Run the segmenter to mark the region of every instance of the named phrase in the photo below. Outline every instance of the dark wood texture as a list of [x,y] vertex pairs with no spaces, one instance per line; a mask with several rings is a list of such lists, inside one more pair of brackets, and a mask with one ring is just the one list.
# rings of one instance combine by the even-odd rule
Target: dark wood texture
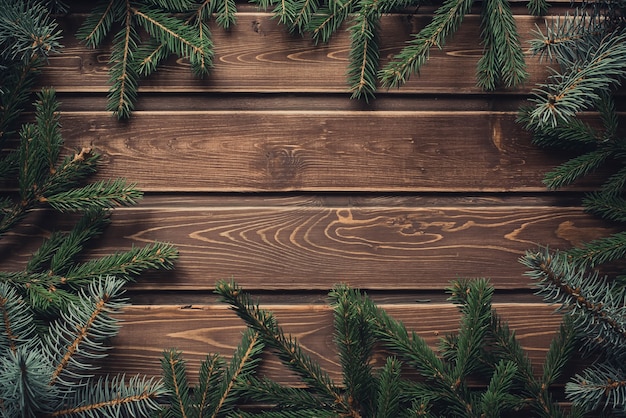
[[[61,97],[63,133],[68,151],[90,145],[104,156],[98,178],[125,177],[147,193],[138,207],[115,209],[112,224],[90,254],[96,256],[158,240],[173,242],[181,252],[175,271],[149,274],[130,286],[131,300],[138,303],[119,316],[125,321],[106,369],[115,372],[157,374],[160,351],[173,346],[184,351],[193,368],[210,351],[230,356],[244,325],[210,294],[217,280],[233,278],[260,299],[335,378],[339,369],[332,340],[332,318],[324,296],[335,283],[345,282],[373,293],[387,310],[435,345],[438,336],[455,331],[458,319],[456,308],[446,302],[445,287],[457,277],[489,277],[496,288],[497,308],[509,322],[538,366],[561,319],[535,296],[518,258],[541,244],[564,249],[610,232],[612,227],[583,212],[580,203],[583,192],[598,184],[593,178],[559,192],[547,192],[541,181],[545,172],[568,158],[533,147],[529,136],[515,120],[518,107],[547,72],[545,65],[529,55],[530,81],[523,87],[486,94],[475,87],[475,64],[481,54],[479,10],[466,17],[458,34],[440,51],[435,51],[421,73],[400,89],[381,93],[369,104],[349,99],[345,78],[350,33],[342,30],[328,45],[314,46],[310,40],[291,36],[268,15],[242,4],[237,24],[229,33],[213,27],[216,66],[210,78],[195,80],[184,60],[171,60],[150,79],[142,81],[137,109],[130,121],[120,122],[105,110],[109,47],[90,51],[72,37],[85,15],[78,13],[61,18],[66,48],[42,72],[41,85],[53,85]],[[2,243],[6,269],[23,267],[33,247],[54,228],[68,224],[43,212],[31,215],[21,229]],[[387,61],[432,15],[421,13],[386,15],[382,23],[382,58]],[[524,4],[515,6],[516,20],[525,43],[541,19],[527,17]],[[282,381],[297,384],[269,357],[263,371]]]

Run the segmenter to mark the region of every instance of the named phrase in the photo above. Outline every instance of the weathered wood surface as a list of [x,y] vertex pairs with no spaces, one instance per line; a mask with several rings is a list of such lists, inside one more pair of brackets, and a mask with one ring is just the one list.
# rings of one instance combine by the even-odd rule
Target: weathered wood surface
[[[404,199],[396,202],[391,198],[366,199],[358,206],[334,205],[321,199],[281,201],[277,199],[253,199],[240,206],[214,199],[190,198],[181,200],[148,198],[139,207],[118,209],[104,237],[91,252],[91,256],[103,256],[112,252],[157,241],[169,241],[180,249],[180,258],[174,271],[154,280],[142,280],[131,286],[135,290],[211,290],[217,280],[233,278],[246,288],[261,290],[327,290],[340,281],[358,288],[384,290],[440,290],[453,278],[488,277],[499,290],[528,289],[529,281],[518,259],[527,250],[543,245],[558,248],[567,248],[610,233],[611,229],[576,207],[552,207],[540,201],[486,203],[447,207],[436,205],[437,201]],[[18,231],[11,249],[12,267],[19,268],[27,262],[29,251],[18,244],[23,235],[46,235],[58,225],[49,222],[44,228],[27,227]]]
[[[381,93],[369,103],[350,100],[345,78],[350,33],[341,31],[328,45],[314,46],[310,40],[291,36],[269,16],[242,4],[236,25],[229,33],[213,27],[215,67],[208,79],[196,80],[183,60],[171,60],[150,79],[141,81],[137,110],[128,122],[119,122],[105,110],[109,49],[88,50],[72,37],[85,15],[77,14],[62,18],[66,48],[42,72],[41,85],[54,85],[62,101],[63,133],[68,151],[90,145],[104,156],[99,178],[125,177],[148,193],[139,207],[115,209],[111,226],[90,253],[96,256],[158,240],[173,242],[181,252],[175,271],[147,275],[129,287],[131,299],[140,303],[121,314],[125,321],[107,366],[107,371],[156,375],[161,351],[172,346],[184,351],[194,373],[205,353],[220,352],[228,357],[238,342],[243,323],[210,295],[216,280],[232,278],[264,299],[266,308],[274,310],[287,331],[293,333],[336,379],[340,370],[332,341],[332,315],[324,301],[325,292],[339,281],[377,293],[385,308],[434,345],[438,336],[456,329],[458,317],[442,290],[457,277],[489,277],[496,287],[497,306],[539,366],[560,318],[534,296],[518,257],[539,245],[567,248],[610,232],[612,227],[581,211],[580,197],[597,183],[590,179],[561,192],[547,192],[541,181],[543,174],[568,157],[535,148],[528,134],[515,121],[516,109],[548,71],[536,58],[527,57],[532,77],[524,87],[485,94],[475,86],[475,65],[482,49],[478,38],[480,9],[466,17],[458,34],[440,51],[434,51],[427,65],[401,89]],[[54,226],[67,227],[63,220],[52,222],[45,213],[35,213],[19,231],[3,240],[4,269],[23,267],[31,251]],[[400,49],[411,33],[424,26],[432,16],[422,11],[416,14],[392,14],[382,20],[383,62]],[[524,4],[515,7],[516,21],[526,43],[539,19],[527,16]],[[264,369],[270,375],[296,385],[269,357]],[[427,304],[415,304],[418,299],[433,300]]]
[[105,112],[82,112],[68,111],[63,114],[63,132],[68,148],[88,146],[103,154],[107,169],[100,173],[101,177],[127,177],[145,191],[185,192],[332,191],[350,192],[375,191],[416,192],[472,192],[545,191],[541,181],[545,172],[566,159],[531,146],[528,136],[516,122],[514,112],[482,111],[371,111],[265,110],[246,109],[237,111],[199,111],[135,112],[130,122],[120,123]]

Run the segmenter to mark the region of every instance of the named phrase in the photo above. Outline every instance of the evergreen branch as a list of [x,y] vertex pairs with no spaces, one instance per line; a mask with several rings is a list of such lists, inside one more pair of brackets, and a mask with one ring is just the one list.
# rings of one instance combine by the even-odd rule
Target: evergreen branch
[[335,411],[330,411],[326,409],[304,409],[295,411],[289,410],[285,410],[254,412],[237,411],[237,417],[244,418],[337,418],[337,415]]
[[456,301],[463,297],[463,302],[460,307],[462,315],[455,352],[456,362],[452,377],[459,381],[473,372],[479,364],[476,360],[482,350],[482,344],[490,327],[491,315],[491,301],[493,294],[493,287],[484,279],[478,279],[470,282],[462,281],[453,282],[451,289],[452,295],[450,299]]
[[597,46],[605,31],[604,25],[596,16],[578,12],[574,16],[558,16],[554,19],[549,20],[545,20],[545,33],[538,28],[532,33],[536,36],[530,40],[530,52],[534,55],[538,55],[542,61],[545,58],[551,61],[555,60],[565,65],[569,62],[575,61],[578,57],[585,55],[584,49],[589,45]]
[[204,417],[208,415],[211,399],[211,392],[213,392],[223,378],[224,373],[223,369],[225,362],[219,355],[215,354],[207,357],[201,363],[199,374],[199,382],[192,392],[194,397],[195,403],[199,417]]
[[212,64],[211,40],[205,37],[202,42],[195,34],[193,28],[183,24],[177,19],[166,14],[151,10],[147,10],[143,11],[136,8],[130,8],[133,14],[148,33],[159,41],[167,46],[168,50],[182,57],[188,57],[194,69],[201,75],[207,74]]
[[128,0],[124,16],[124,21],[122,29],[116,34],[110,59],[111,66],[110,73],[110,77],[111,87],[109,91],[107,110],[113,111],[120,119],[128,118],[134,107],[134,103],[136,99],[139,75],[132,55],[134,50],[136,50],[139,39],[133,24],[133,15]]
[[66,405],[50,414],[51,417],[96,416],[102,416],[115,417],[119,416],[138,417],[145,417],[152,416],[154,412],[159,410],[157,399],[167,393],[160,381],[139,376],[134,376],[126,382],[124,376],[116,376],[112,378],[107,377],[99,378],[95,384],[81,386],[75,390],[73,398],[66,399]]
[[[626,222],[626,199],[613,193],[596,192],[587,194],[583,202],[583,204],[588,212],[595,214],[605,219],[620,222]],[[626,173],[626,169],[622,171]]]
[[550,6],[548,2],[545,0],[530,0],[527,5],[527,7],[532,16],[541,16],[546,15]]
[[334,384],[328,375],[309,356],[304,353],[296,340],[291,337],[286,337],[283,331],[278,325],[273,315],[261,309],[251,301],[249,295],[241,290],[235,283],[219,282],[216,286],[216,292],[224,302],[228,303],[240,318],[259,333],[264,343],[276,353],[281,361],[301,378],[304,383],[317,390],[326,398],[329,404],[333,404],[347,412],[350,411],[350,405],[346,404],[339,390]]
[[312,17],[316,13],[319,8],[318,0],[299,0],[297,3],[297,7],[293,22],[291,24],[291,30],[294,30],[301,34],[309,27]]
[[571,184],[581,177],[586,175],[600,167],[613,153],[610,149],[603,148],[572,158],[545,175],[543,182],[549,189],[554,190]]
[[55,275],[61,275],[65,274],[73,263],[75,257],[83,250],[84,244],[102,233],[105,226],[110,223],[109,212],[101,209],[96,209],[85,212],[81,218],[76,224],[69,234],[65,235],[63,240],[57,248],[51,259],[48,274]]
[[143,194],[135,188],[134,184],[128,184],[122,179],[117,179],[113,180],[104,180],[96,182],[80,188],[76,188],[50,195],[42,196],[39,200],[48,204],[55,209],[61,212],[66,212],[113,208],[117,206],[131,206],[136,204],[141,198]]
[[113,0],[109,0],[109,1],[96,4],[89,15],[86,17],[76,35],[80,39],[89,47],[96,48],[100,45],[110,30],[115,19],[116,11],[116,7],[120,2]]
[[46,183],[42,185],[39,195],[40,197],[66,191],[67,189],[75,187],[79,185],[80,181],[86,178],[96,172],[98,162],[101,156],[88,147],[84,147],[72,155],[67,155],[59,165],[47,179]]
[[501,82],[507,87],[516,86],[524,82],[528,77],[522,48],[515,22],[508,1],[504,0],[488,0],[483,4],[481,25],[482,29],[481,35],[486,51],[477,64],[477,75],[478,85],[485,90],[494,90]]
[[216,16],[215,20],[218,25],[224,29],[228,29],[236,23],[236,2],[233,0],[220,0],[215,7],[216,9]]
[[33,283],[25,287],[25,292],[29,303],[33,309],[38,315],[49,316],[54,316],[56,312],[63,310],[73,303],[78,302],[79,297],[75,294],[58,287],[51,283]]
[[623,402],[626,397],[626,378],[621,365],[598,365],[587,368],[582,375],[576,375],[574,381],[566,383],[566,393],[568,398],[574,401],[576,405],[580,406],[588,410],[593,411],[601,407],[610,407],[622,413],[626,412],[626,404]]
[[401,383],[401,362],[393,357],[389,357],[382,369],[379,377],[378,400],[375,417],[378,418],[395,418],[399,416],[402,410],[400,405]]
[[163,61],[169,56],[170,52],[165,44],[157,42],[151,39],[142,45],[137,51],[138,73],[142,76],[146,77],[152,74]]
[[86,289],[80,290],[80,300],[62,313],[61,318],[50,325],[51,334],[46,336],[45,343],[45,352],[55,367],[48,384],[69,387],[76,386],[79,379],[89,377],[81,371],[93,368],[92,360],[104,357],[107,349],[104,343],[111,337],[117,334],[119,327],[116,320],[108,315],[122,308],[125,304],[120,298],[124,281],[114,279],[96,280]]
[[91,260],[79,265],[73,266],[64,277],[64,281],[71,286],[79,286],[86,282],[90,282],[95,277],[102,277],[113,276],[126,281],[131,280],[134,275],[137,275],[148,269],[171,269],[173,266],[173,262],[178,256],[178,251],[171,244],[157,242],[140,248],[134,247],[130,250],[117,253],[97,259]]
[[242,340],[240,344],[235,351],[229,366],[225,371],[219,391],[215,393],[217,395],[211,411],[210,417],[215,418],[233,410],[233,404],[236,399],[238,381],[245,381],[249,376],[253,374],[260,360],[260,355],[264,346],[257,331],[247,328],[243,335]]
[[40,352],[32,347],[20,347],[13,351],[9,350],[0,357],[0,384],[1,414],[6,417],[37,417],[52,412],[50,405],[58,398],[58,392],[56,388],[49,386],[47,381],[51,371],[51,367],[40,354]]
[[249,376],[245,386],[245,396],[254,401],[268,403],[275,406],[276,410],[287,411],[309,411],[316,410],[320,405],[320,401],[310,391],[306,389],[281,385],[267,378],[259,379],[253,376]]
[[531,116],[532,108],[526,107],[521,109],[518,115],[517,122],[525,125],[525,128],[533,131],[533,144],[541,147],[550,148],[558,147],[567,150],[578,151],[580,152],[594,150],[600,141],[601,143],[602,134],[595,128],[579,119],[573,119],[567,123],[562,123],[555,126],[546,126],[538,123]]
[[501,417],[502,413],[516,403],[514,397],[510,394],[510,390],[513,385],[513,381],[517,371],[517,367],[515,362],[502,360],[496,364],[494,373],[485,392],[482,394],[480,404],[483,412],[482,416],[486,418],[497,418]]
[[63,142],[60,132],[60,117],[58,111],[59,104],[56,100],[55,95],[55,91],[51,89],[43,89],[39,94],[35,103],[36,131],[41,138],[43,145],[41,149],[43,161],[46,163],[47,167],[46,177],[52,174],[56,171],[55,167]]
[[164,351],[161,361],[161,366],[163,377],[163,384],[168,393],[170,407],[167,412],[174,418],[186,418],[192,416],[192,412],[186,409],[191,407],[191,398],[188,381],[186,373],[186,366],[181,352],[177,350],[171,349]]
[[380,57],[378,36],[380,15],[378,9],[378,2],[375,0],[361,0],[361,9],[355,18],[354,25],[350,28],[351,38],[351,46],[349,55],[348,78],[348,83],[352,92],[352,98],[363,98],[367,101],[371,97],[373,97],[376,90],[378,66]]
[[15,289],[5,282],[0,282],[0,352],[5,353],[8,351],[16,352],[19,347],[25,347],[32,349],[36,344],[38,338],[36,334],[34,319],[34,315],[29,307],[19,295]]
[[376,331],[377,336],[386,347],[396,352],[409,364],[414,367],[422,375],[439,383],[443,386],[452,387],[454,384],[449,377],[450,374],[448,369],[441,359],[436,355],[423,339],[413,332],[409,333],[402,323],[397,321],[391,317],[383,310],[378,310],[377,315],[375,319]]
[[568,313],[574,320],[574,326],[578,329],[584,329],[589,340],[611,351],[623,346],[626,342],[626,308],[623,304],[626,300],[626,294],[623,289],[619,291],[604,278],[600,278],[597,272],[587,273],[585,265],[571,262],[566,254],[555,252],[551,254],[546,252],[528,253],[520,260],[530,270],[526,273],[536,281],[537,293],[547,301],[562,305],[559,309]]
[[320,7],[317,13],[312,16],[309,24],[308,31],[310,31],[315,43],[321,42],[325,43],[329,41],[331,36],[338,30],[350,14],[355,10],[358,0],[348,0],[340,1],[337,0],[333,1],[329,1],[326,6]]
[[584,244],[584,245],[567,251],[568,256],[575,260],[587,263],[592,267],[609,262],[626,258],[626,247],[624,244],[626,237],[626,231],[622,231]]
[[335,334],[334,339],[338,348],[343,377],[343,383],[346,389],[347,398],[351,400],[354,409],[362,409],[365,415],[372,415],[374,406],[370,404],[375,398],[376,387],[371,365],[375,340],[374,331],[370,321],[375,309],[369,300],[358,292],[350,289],[344,285],[334,287],[330,294],[331,303],[334,313],[334,324]]
[[553,401],[550,391],[550,386],[561,373],[570,359],[574,348],[575,334],[571,321],[565,320],[561,327],[558,335],[552,341],[547,353],[542,380],[538,381],[533,370],[533,366],[526,352],[517,339],[514,332],[510,330],[507,324],[503,322],[497,313],[493,312],[492,316],[490,333],[495,342],[494,347],[499,358],[512,362],[516,365],[518,374],[523,384],[523,393],[527,394],[527,403],[537,412],[538,416],[546,418],[564,418],[566,414],[559,404]]
[[535,89],[531,100],[535,105],[530,118],[543,124],[555,126],[561,121],[569,121],[579,112],[588,108],[599,100],[622,80],[626,75],[626,68],[622,65],[626,59],[626,33],[603,38],[597,49],[589,51],[589,55],[578,61],[571,64],[570,69],[567,73],[554,75],[551,83],[540,84],[540,88]]
[[397,87],[406,82],[411,74],[418,73],[422,65],[428,60],[430,47],[443,47],[447,38],[456,31],[464,16],[470,11],[474,0],[446,0],[436,11],[432,21],[408,42],[401,52],[378,74],[384,87]]

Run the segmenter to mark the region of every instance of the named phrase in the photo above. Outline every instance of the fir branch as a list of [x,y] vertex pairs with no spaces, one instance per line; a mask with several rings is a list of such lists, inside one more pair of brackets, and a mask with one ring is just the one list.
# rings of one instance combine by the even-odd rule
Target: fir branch
[[219,355],[215,354],[211,356],[208,355],[201,363],[199,373],[199,382],[192,392],[195,400],[194,404],[197,408],[198,417],[204,417],[208,415],[211,399],[211,395],[222,379],[223,379],[225,362]]
[[[613,193],[596,192],[587,194],[583,200],[583,204],[588,212],[595,214],[605,219],[618,222],[626,222],[626,199]],[[626,173],[626,169],[625,168],[622,172]]]
[[376,406],[376,412],[375,416],[378,418],[395,418],[400,415],[402,410],[400,402],[401,386],[401,362],[390,356],[387,360],[380,373],[377,398],[378,402]]
[[219,388],[215,393],[215,398],[211,404],[210,413],[210,417],[215,418],[226,414],[232,410],[235,402],[238,398],[238,387],[237,382],[245,382],[248,377],[253,374],[256,367],[260,360],[260,354],[264,346],[260,339],[258,332],[248,328],[244,333],[240,344],[234,352],[232,360],[223,375],[222,383]]
[[580,178],[592,172],[600,167],[613,153],[610,149],[603,148],[572,158],[545,175],[543,182],[549,189],[554,190],[571,184]]
[[546,148],[559,148],[572,151],[587,152],[596,148],[602,137],[602,133],[587,123],[579,119],[573,119],[567,123],[554,126],[546,126],[538,123],[531,118],[532,108],[525,107],[520,110],[518,115],[517,122],[525,125],[526,129],[533,131],[533,144]]
[[65,398],[62,406],[50,414],[51,417],[98,416],[115,417],[119,416],[138,417],[149,417],[160,408],[158,399],[166,393],[162,384],[157,380],[139,376],[135,376],[126,381],[125,376],[116,376],[112,378],[107,376],[98,379],[95,383],[79,387],[73,392],[73,396]]
[[163,377],[163,384],[168,393],[169,403],[168,415],[174,418],[184,418],[192,416],[192,411],[187,409],[192,409],[190,390],[186,372],[186,365],[181,352],[177,350],[171,349],[164,351],[161,361],[161,366]]
[[55,248],[56,250],[51,259],[49,267],[48,274],[53,275],[61,275],[65,274],[73,263],[75,258],[83,249],[85,244],[92,239],[100,235],[103,231],[104,227],[110,224],[109,212],[100,209],[96,209],[85,212],[79,221],[67,235],[65,235],[63,241]]
[[534,38],[530,40],[530,52],[534,55],[538,55],[541,60],[546,59],[552,61],[556,61],[565,65],[574,61],[579,57],[585,55],[583,49],[587,49],[589,44],[596,48],[601,38],[605,32],[604,24],[597,16],[582,13],[577,10],[574,16],[567,15],[563,16],[557,16],[553,19],[545,20],[545,33],[538,28],[533,32]]
[[537,16],[541,16],[546,15],[548,11],[550,6],[548,2],[545,0],[530,0],[527,5],[527,7],[531,15]]
[[320,400],[316,397],[307,389],[281,385],[269,379],[265,378],[259,379],[253,376],[249,376],[242,390],[245,390],[245,396],[253,401],[265,403],[272,405],[278,410],[287,411],[313,411],[320,407]]
[[95,5],[83,22],[76,35],[79,39],[83,40],[88,47],[95,48],[99,47],[111,29],[116,16],[119,12],[120,1],[110,0],[109,1],[101,2]]
[[432,21],[416,35],[406,45],[379,74],[383,87],[398,87],[406,82],[411,74],[418,73],[422,65],[428,60],[430,48],[435,47],[442,48],[448,37],[456,31],[464,16],[470,11],[474,0],[446,0],[436,11]]
[[626,398],[626,376],[623,371],[622,365],[611,365],[606,364],[588,367],[581,375],[576,375],[573,381],[566,384],[566,391],[567,397],[575,402],[575,404],[587,410],[595,411],[599,408],[603,408],[610,407],[622,413],[626,413],[626,405],[624,401]]
[[178,256],[178,251],[171,244],[158,242],[140,248],[134,247],[130,250],[116,253],[111,255],[88,261],[82,264],[73,266],[64,277],[64,282],[71,286],[80,286],[93,280],[94,277],[103,277],[112,276],[126,281],[130,280],[135,276],[148,269],[171,269],[173,266],[173,262]]
[[601,96],[610,92],[626,75],[626,70],[623,65],[626,58],[626,32],[604,38],[597,48],[589,51],[588,55],[577,61],[570,63],[568,72],[553,76],[551,82],[540,84],[540,87],[535,89],[531,100],[535,105],[530,118],[543,124],[555,126],[562,121],[569,121],[579,112],[587,109],[599,100]]
[[333,34],[338,30],[348,17],[356,8],[358,0],[346,0],[340,1],[336,0],[327,2],[327,4],[320,7],[317,13],[312,16],[310,21],[308,30],[316,44],[320,42],[327,43]]
[[511,388],[514,382],[514,378],[517,372],[517,367],[515,362],[502,360],[495,365],[495,370],[486,390],[482,395],[480,403],[483,414],[482,416],[486,418],[499,418],[505,410],[511,410],[511,406],[517,403],[515,399],[510,393]]
[[80,151],[76,151],[73,155],[67,155],[46,180],[39,191],[38,199],[39,203],[45,200],[44,196],[66,191],[70,188],[77,187],[81,181],[96,172],[97,166],[101,156],[88,147],[83,147]]
[[345,286],[341,285],[335,287],[329,294],[334,313],[334,325],[335,333],[334,340],[338,348],[341,366],[343,373],[343,383],[347,392],[347,397],[351,400],[354,409],[361,409],[365,415],[373,415],[374,406],[370,404],[375,398],[376,387],[371,365],[375,340],[374,332],[370,319],[373,314],[374,308],[360,293]]
[[380,57],[378,36],[380,15],[377,0],[361,0],[361,11],[356,15],[353,26],[350,28],[351,38],[351,46],[349,55],[348,80],[352,94],[351,98],[364,98],[366,101],[373,97],[376,90],[378,66]]
[[40,197],[39,200],[48,204],[55,209],[61,212],[66,212],[113,208],[117,206],[131,206],[136,204],[143,196],[142,192],[136,189],[134,184],[127,184],[125,180],[121,179],[105,180],[96,182],[80,188],[76,188],[66,191]]
[[16,352],[19,347],[26,347],[31,350],[37,343],[38,338],[36,332],[34,320],[34,316],[30,308],[11,285],[0,281],[0,352],[5,353],[8,351]]
[[137,94],[138,82],[139,75],[133,57],[133,51],[137,49],[139,37],[133,24],[133,14],[127,1],[127,8],[124,14],[124,21],[122,29],[116,34],[110,59],[111,68],[110,71],[110,79],[111,87],[109,91],[107,109],[111,111],[121,119],[129,117],[133,109]]
[[80,300],[68,309],[62,312],[61,317],[50,325],[51,333],[46,336],[44,350],[54,367],[49,384],[68,388],[75,387],[81,378],[88,378],[92,375],[82,372],[96,367],[92,360],[103,358],[106,354],[105,341],[117,334],[119,327],[116,319],[112,318],[109,314],[122,308],[126,303],[121,299],[122,287],[125,281],[109,278],[102,280],[94,281],[91,285],[79,292]]
[[626,231],[622,231],[614,234],[591,241],[579,247],[571,249],[567,251],[568,256],[575,260],[588,264],[592,267],[602,264],[626,258],[626,247],[624,243],[626,239]]
[[507,87],[517,86],[527,79],[528,75],[521,45],[515,22],[508,1],[504,0],[488,0],[483,4],[481,25],[482,29],[481,37],[484,43],[485,51],[483,56],[477,64],[477,85],[487,91],[493,90],[502,83]]
[[203,75],[207,74],[212,65],[212,44],[209,38],[206,37],[201,39],[197,37],[193,28],[186,25],[181,25],[179,20],[164,13],[152,10],[140,10],[136,8],[130,8],[131,11],[137,20],[151,36],[166,46],[168,50],[180,56],[189,58],[192,68],[197,75]]
[[484,278],[468,282],[463,281],[453,282],[451,289],[452,294],[451,300],[456,301],[463,297],[463,302],[460,307],[462,316],[455,349],[455,365],[452,377],[459,381],[465,378],[474,371],[480,365],[476,360],[479,356],[482,349],[482,344],[490,327],[491,315],[491,301],[493,294],[493,289]]
[[324,396],[329,404],[333,404],[347,412],[351,410],[351,406],[347,404],[338,389],[327,374],[309,356],[304,353],[296,340],[285,335],[272,314],[261,309],[251,301],[249,295],[241,290],[235,283],[219,282],[216,286],[216,292],[224,302],[228,303],[240,318],[259,333],[264,343],[275,352],[283,363],[300,377],[304,383],[317,390]]
[[50,376],[51,368],[39,351],[30,347],[20,347],[14,351],[4,352],[0,359],[0,397],[3,417],[38,417],[52,412],[51,406],[58,397],[58,389],[47,384],[47,380]]
[[559,309],[571,315],[574,320],[574,326],[579,329],[584,329],[589,340],[600,346],[604,347],[609,351],[614,351],[626,345],[626,320],[624,303],[626,299],[626,293],[622,290],[614,289],[607,279],[599,277],[598,272],[588,273],[584,264],[570,262],[569,257],[565,254],[558,252],[550,253],[546,252],[529,252],[520,260],[529,270],[526,274],[534,279],[538,289],[537,294],[543,296],[544,300],[561,305]]

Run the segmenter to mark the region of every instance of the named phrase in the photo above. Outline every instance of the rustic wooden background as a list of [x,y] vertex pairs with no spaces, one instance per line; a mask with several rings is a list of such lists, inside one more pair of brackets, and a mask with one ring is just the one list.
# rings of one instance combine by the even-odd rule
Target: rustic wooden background
[[[325,302],[328,289],[342,281],[367,291],[383,307],[432,343],[457,327],[456,309],[446,301],[445,286],[456,277],[488,277],[496,287],[495,307],[509,322],[538,366],[561,319],[533,293],[518,257],[540,244],[563,249],[606,233],[609,226],[584,213],[580,206],[581,193],[593,186],[592,180],[558,192],[547,192],[541,182],[544,173],[567,158],[533,147],[528,134],[515,121],[517,108],[527,99],[530,89],[547,74],[545,65],[528,56],[531,79],[525,87],[486,94],[475,87],[475,64],[481,53],[478,5],[443,51],[435,51],[421,73],[400,90],[382,91],[369,104],[349,99],[345,76],[350,34],[341,31],[328,45],[314,46],[310,40],[291,36],[267,14],[241,3],[235,28],[227,32],[214,27],[215,67],[210,78],[196,80],[183,60],[171,60],[151,79],[142,81],[137,109],[129,121],[121,123],[106,110],[108,48],[89,50],[73,37],[85,14],[74,13],[60,19],[65,33],[63,54],[53,57],[41,77],[41,85],[54,85],[61,101],[63,132],[68,150],[90,145],[104,155],[100,178],[125,177],[147,193],[139,207],[115,209],[112,224],[93,253],[99,255],[159,240],[173,242],[181,252],[175,271],[147,275],[128,288],[133,305],[121,317],[125,322],[110,357],[109,372],[158,374],[161,351],[172,346],[184,351],[193,371],[207,353],[219,352],[228,357],[237,343],[244,324],[211,293],[217,280],[234,279],[259,299],[262,306],[275,312],[282,325],[335,377],[340,377],[332,334],[332,316]],[[382,22],[382,55],[388,60],[411,34],[425,25],[432,16],[423,8],[418,14],[387,15]],[[523,2],[513,6],[525,46],[536,23],[542,27],[544,19],[529,17]],[[291,380],[270,357],[263,369],[281,382]]]

